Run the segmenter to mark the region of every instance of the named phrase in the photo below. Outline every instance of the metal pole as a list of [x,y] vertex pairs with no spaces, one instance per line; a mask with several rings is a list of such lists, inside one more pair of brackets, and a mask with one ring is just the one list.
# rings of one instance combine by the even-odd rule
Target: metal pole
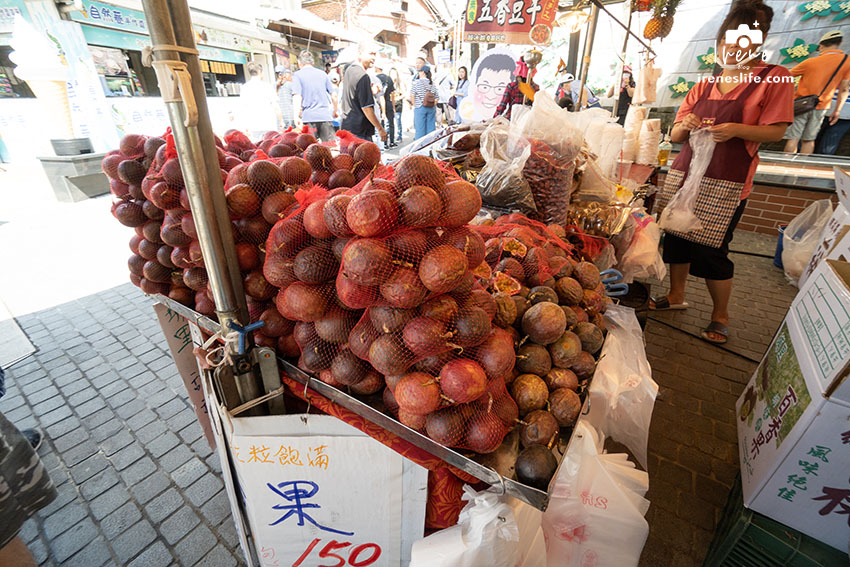
[[598,10],[597,5],[595,2],[591,7],[590,25],[589,25],[586,33],[581,72],[581,80],[579,94],[579,100],[575,102],[574,111],[580,111],[582,106],[581,101],[584,95],[584,91],[585,87],[591,59],[590,55],[592,50],[595,32],[598,19]]
[[629,31],[631,27],[633,12],[633,8],[631,2],[629,4],[629,12],[627,28],[627,32],[624,38],[622,51],[621,53],[622,59],[617,76],[617,81],[615,84],[615,97],[612,110],[612,114],[615,118],[617,115],[619,104],[619,100],[622,87],[622,80],[625,66],[626,56],[626,51],[630,34]]
[[[209,181],[209,191],[203,196],[207,198],[205,207],[214,212],[214,216],[209,216],[221,237],[221,249],[223,261],[228,273],[234,295],[231,303],[236,310],[236,319],[246,324],[250,321],[234,242],[233,229],[224,194],[215,139],[209,116],[209,110],[198,55],[181,52],[180,57],[187,65],[192,78],[192,86],[198,111],[198,122],[197,129],[202,150],[203,160]],[[185,0],[166,0],[178,46],[195,49],[194,35],[189,8]]]
[[[229,322],[248,325],[247,307],[240,278],[233,279],[228,264],[228,256],[235,260],[236,255],[229,217],[225,223],[220,223],[216,214],[216,201],[226,209],[217,154],[213,153],[212,161],[207,158],[198,125],[206,122],[207,146],[214,144],[202,83],[193,79],[201,77],[197,55],[191,57],[195,77],[186,77],[188,84],[180,83],[177,71],[165,69],[157,75],[165,102],[192,211],[218,317],[223,329],[229,329]],[[153,46],[177,46],[174,26],[166,0],[142,0]],[[262,395],[257,381],[250,372],[247,378],[236,383],[244,402]],[[181,62],[179,51],[154,49],[153,60]],[[182,26],[188,21],[188,7],[184,0],[175,3],[185,8],[186,18]],[[178,91],[165,81],[173,81],[179,84],[179,97],[173,94]],[[187,45],[179,46],[194,49],[194,41],[192,37]],[[195,122],[193,110],[204,108],[204,113],[198,112]],[[231,353],[236,354],[236,346],[231,344]],[[202,106],[198,107],[195,100],[203,100]],[[180,34],[185,43],[185,28]],[[230,237],[226,240],[222,233],[227,233]]]

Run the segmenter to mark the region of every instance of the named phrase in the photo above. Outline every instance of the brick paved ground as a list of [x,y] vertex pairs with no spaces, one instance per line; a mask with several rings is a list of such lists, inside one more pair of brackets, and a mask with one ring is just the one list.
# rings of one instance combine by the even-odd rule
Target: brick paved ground
[[[776,238],[745,233],[741,239],[737,233],[731,249],[770,254],[771,258],[739,254],[730,255],[736,265],[736,279],[733,291],[731,337],[725,350],[696,338],[709,319],[711,302],[703,283],[691,278],[687,300],[692,307],[686,312],[653,313],[646,329],[647,353],[659,391],[650,431],[649,458],[650,489],[647,496],[652,504],[647,516],[650,526],[650,534],[641,559],[641,567],[683,567],[701,565],[732,484],[738,471],[737,433],[734,415],[735,403],[761,358],[795,295],[796,289],[786,283],[782,272],[772,265],[772,254]],[[661,295],[667,288],[666,284],[653,287],[653,295]]]
[[[26,524],[22,536],[42,565],[125,565],[152,567],[163,565],[236,565],[242,558],[219,474],[219,462],[202,437],[150,306],[150,301],[129,283],[97,294],[18,318],[18,322],[38,349],[37,354],[11,368],[8,393],[0,402],[0,410],[21,428],[40,425],[48,435],[40,453],[59,489],[59,499]],[[732,336],[728,349],[720,349],[696,338],[709,304],[703,284],[694,282],[688,300],[694,307],[686,313],[653,315],[646,328],[647,350],[660,390],[652,423],[649,446],[650,497],[650,535],[640,564],[649,567],[700,565],[738,467],[733,404],[756,365],[746,357],[758,359],[771,338],[795,292],[766,257],[735,254],[737,266]],[[769,252],[773,245],[759,237],[737,240],[738,249]],[[655,286],[653,294],[667,288]]]
[[174,565],[232,566],[243,563],[220,472],[219,458],[210,450],[186,398],[185,387],[174,366],[149,301],[137,288],[129,284],[16,319],[39,351],[7,372],[8,393],[0,401],[0,409],[19,429],[39,425],[47,434],[39,453],[58,489],[59,498],[24,525],[21,535],[41,565],[154,567]]

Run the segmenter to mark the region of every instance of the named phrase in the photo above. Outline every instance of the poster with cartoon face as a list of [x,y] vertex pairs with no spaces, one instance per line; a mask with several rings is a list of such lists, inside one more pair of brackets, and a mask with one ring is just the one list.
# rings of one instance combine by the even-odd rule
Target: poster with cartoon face
[[464,122],[485,120],[493,117],[506,88],[514,79],[517,57],[511,49],[503,46],[491,49],[481,54],[472,68],[470,76],[470,83],[469,96],[463,99],[458,111]]

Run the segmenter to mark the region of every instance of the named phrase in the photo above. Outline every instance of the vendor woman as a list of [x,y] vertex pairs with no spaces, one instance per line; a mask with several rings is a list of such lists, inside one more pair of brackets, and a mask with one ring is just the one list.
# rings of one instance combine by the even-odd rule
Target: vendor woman
[[681,186],[691,167],[692,150],[688,141],[691,133],[700,128],[708,128],[716,145],[713,155],[700,185],[694,212],[701,222],[702,229],[684,233],[665,231],[663,258],[670,266],[670,290],[666,297],[654,299],[650,307],[657,310],[686,309],[685,290],[688,274],[704,279],[713,302],[712,318],[702,333],[703,339],[716,344],[726,343],[728,336],[729,304],[732,288],[734,266],[728,256],[729,246],[736,225],[743,213],[759,160],[758,153],[759,143],[779,141],[794,118],[793,109],[794,85],[785,67],[764,64],[757,44],[746,50],[725,42],[728,30],[738,34],[740,25],[767,35],[774,11],[762,1],[735,1],[717,34],[718,56],[723,65],[722,73],[703,80],[691,89],[677,113],[671,139],[684,144],[666,178],[658,203],[663,206]]

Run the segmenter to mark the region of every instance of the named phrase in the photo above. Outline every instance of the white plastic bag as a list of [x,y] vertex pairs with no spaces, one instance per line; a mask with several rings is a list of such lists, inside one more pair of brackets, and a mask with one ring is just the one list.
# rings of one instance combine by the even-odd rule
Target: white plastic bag
[[610,178],[616,178],[616,169],[622,152],[622,148],[625,132],[623,127],[615,122],[608,122],[602,127],[597,156],[597,164],[604,175]]
[[617,304],[606,309],[605,316],[608,332],[589,391],[590,400],[588,422],[606,435],[628,447],[643,467],[647,467],[647,447],[651,417],[659,387],[651,377],[651,369],[646,356],[643,334],[633,309]]
[[585,164],[584,170],[581,176],[580,183],[577,190],[572,197],[573,200],[590,201],[597,201],[605,203],[613,201],[616,195],[616,190],[615,183],[603,173],[596,160],[589,158]]
[[662,281],[666,275],[667,270],[659,250],[659,244],[661,236],[661,231],[654,219],[643,208],[635,210],[631,213],[637,225],[635,232],[630,244],[620,259],[617,268],[623,275],[623,283],[632,283],[635,278],[653,277]]
[[593,427],[580,420],[576,427],[570,447],[560,467],[548,508],[543,515],[542,526],[547,542],[548,567],[626,567],[637,566],[649,529],[644,516],[650,504],[644,497],[648,487],[648,474],[634,467],[624,454],[601,454],[603,440]]
[[715,145],[711,132],[705,128],[690,132],[689,142],[692,150],[692,156],[685,181],[668,203],[661,215],[659,225],[661,229],[684,233],[702,229],[702,225],[699,219],[694,213],[697,198],[699,194],[701,181],[712,158]]
[[648,62],[646,66],[639,70],[634,94],[631,103],[635,105],[653,103],[656,101],[657,91],[657,82],[661,75],[662,70],[653,66],[652,62]]
[[413,544],[410,567],[478,567],[484,565],[496,567],[516,567],[521,555],[519,547],[520,533],[513,510],[505,496],[500,496],[497,489],[492,488],[478,493],[466,484],[463,499],[470,501],[461,511],[457,525],[437,532]]
[[821,233],[832,215],[832,205],[829,199],[824,199],[811,204],[788,224],[784,232],[783,239],[782,261],[785,274],[790,283],[796,286],[800,276],[808,264],[813,253],[818,244]]

